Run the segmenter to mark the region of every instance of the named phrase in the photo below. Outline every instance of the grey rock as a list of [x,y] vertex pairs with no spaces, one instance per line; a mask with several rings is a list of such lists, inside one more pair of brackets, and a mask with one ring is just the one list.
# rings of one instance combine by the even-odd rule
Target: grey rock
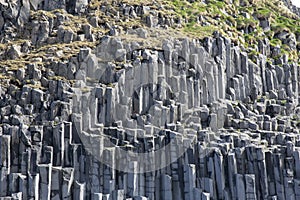
[[74,39],[75,37],[76,39],[75,33],[71,30],[64,30],[63,39],[62,41],[65,43],[71,43]]
[[39,166],[40,176],[40,181],[39,186],[40,190],[39,195],[40,193],[40,199],[50,199],[51,193],[51,182],[52,178],[51,173],[51,166],[49,165],[41,165]]
[[141,28],[140,28],[136,30],[139,37],[146,39],[148,37],[148,33],[145,29]]
[[126,49],[118,49],[116,52],[115,56],[117,61],[121,62],[125,62],[126,60]]
[[162,175],[161,180],[161,197],[162,199],[171,200],[172,198],[172,186],[171,182],[172,178],[170,176],[166,175]]
[[88,4],[88,0],[76,0],[75,3],[75,13],[83,13],[85,11],[86,7]]
[[36,21],[33,21],[33,28],[31,36],[31,43],[34,45],[40,45],[47,41],[47,38],[48,40],[50,30],[49,23],[48,21],[44,21],[40,22]]
[[16,59],[22,56],[21,47],[22,46],[16,45],[12,45],[9,49],[7,53],[9,58],[12,59]]
[[146,17],[146,24],[151,28],[156,27],[158,23],[158,20],[156,16],[150,15]]
[[44,92],[38,89],[33,89],[31,93],[31,101],[37,109],[41,108],[43,100]]
[[[104,25],[113,37],[94,34],[92,26],[101,28],[100,20],[89,16],[91,25],[82,25],[77,33],[62,26],[70,16],[55,10],[55,17],[48,15],[31,21],[31,42],[11,47],[6,54],[14,59],[51,42],[61,43],[84,44],[85,40],[98,42],[97,47],[83,48],[65,62],[52,59],[63,55],[63,51],[50,48],[44,57],[32,59],[32,64],[6,74],[14,77],[0,86],[0,119],[1,179],[0,194],[3,198],[44,199],[182,199],[297,199],[300,195],[298,191],[300,167],[298,128],[299,110],[299,72],[296,64],[289,63],[286,55],[270,64],[270,42],[266,39],[260,41],[257,47],[260,55],[250,56],[243,47],[239,47],[216,31],[213,38],[207,38],[202,41],[171,37],[164,41],[162,47],[144,48],[153,41],[148,38],[154,33],[143,28],[127,29],[128,35],[141,38],[129,43],[130,38],[119,37],[123,32],[122,28],[111,23]],[[175,21],[153,11],[151,7],[120,4],[119,10],[115,11],[101,1],[98,9],[107,15],[113,15],[120,19],[141,17],[149,27],[165,27]],[[88,1],[47,1],[43,3],[32,0],[30,4],[33,11],[42,8],[49,10],[61,8],[79,16],[91,15],[91,8],[87,8]],[[19,5],[0,15],[0,28],[7,27],[7,18],[17,18]],[[171,164],[154,172],[139,173],[147,163],[161,165],[162,161],[173,161]],[[295,48],[295,37],[288,32],[275,35],[286,45]],[[142,159],[132,162],[131,153],[150,153]],[[150,156],[163,147],[167,148],[158,158]],[[110,159],[113,168],[102,164],[103,158]],[[280,55],[280,47],[271,48],[273,55]],[[121,149],[129,152],[127,157],[121,157]],[[182,146],[187,147],[186,152],[178,156]],[[27,20],[23,11],[20,20]],[[186,19],[178,19],[179,23],[186,23]],[[115,170],[115,166],[121,166],[125,169]],[[42,85],[43,89],[38,89],[33,85]],[[246,13],[241,13],[245,18],[250,16]],[[48,58],[48,53],[56,57]],[[121,171],[131,169],[129,173]],[[61,76],[72,81],[65,81]],[[142,38],[150,40],[141,42]],[[268,24],[260,26],[268,28]]]
[[266,31],[270,30],[270,23],[268,19],[263,19],[261,20],[260,21],[260,26]]
[[18,5],[22,5],[19,9],[18,14],[17,23],[19,26],[23,26],[28,20],[30,16],[30,5],[29,0],[19,0],[17,4]]
[[39,3],[41,3],[37,0],[30,0],[29,2],[32,9],[33,7],[33,10],[37,10],[39,7]]
[[246,194],[245,183],[243,179],[243,175],[237,174],[236,177],[236,185],[238,186],[237,193],[236,195],[238,199],[242,199],[240,200],[246,199]]
[[46,0],[44,4],[44,8],[45,10],[49,10],[50,12],[50,10],[61,9],[66,9],[66,4],[65,0],[61,1],[55,0],[54,1]]

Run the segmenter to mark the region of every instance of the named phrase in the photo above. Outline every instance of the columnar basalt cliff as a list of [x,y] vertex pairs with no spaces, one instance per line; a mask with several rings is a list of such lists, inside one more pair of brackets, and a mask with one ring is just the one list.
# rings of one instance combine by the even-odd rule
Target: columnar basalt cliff
[[[298,43],[300,39],[299,19],[295,10],[290,11],[284,4],[289,5],[286,1],[185,1],[151,1],[141,2],[109,1],[105,2],[84,0],[68,1],[0,0],[0,119],[1,123],[0,134],[0,199],[7,199],[152,199],[204,200],[213,199],[300,199],[300,120],[299,99],[300,73],[298,61]],[[193,9],[201,9],[197,14]],[[225,27],[216,28],[218,24]],[[276,5],[283,6],[279,10]]]

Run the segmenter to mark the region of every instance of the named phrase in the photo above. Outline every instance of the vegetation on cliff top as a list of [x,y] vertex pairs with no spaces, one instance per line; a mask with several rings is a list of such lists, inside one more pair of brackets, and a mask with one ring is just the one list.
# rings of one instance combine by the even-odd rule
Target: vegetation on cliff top
[[187,22],[183,26],[182,30],[188,34],[198,37],[205,37],[211,35],[213,31],[217,30],[237,44],[242,45],[250,52],[257,49],[258,41],[267,38],[271,41],[271,46],[275,47],[279,44],[281,51],[281,55],[285,54],[289,55],[290,60],[294,60],[298,59],[297,50],[292,44],[286,44],[277,37],[280,33],[285,32],[296,39],[299,46],[300,28],[300,22],[299,17],[286,8],[280,0],[261,1],[247,0],[241,1],[239,2],[236,0],[231,3],[225,0],[207,0],[205,4],[201,1],[185,1],[176,0],[174,1],[167,1],[168,9],[172,10],[180,17],[185,19],[181,21]]
[[[31,20],[42,20],[53,19],[63,15],[66,19],[60,28],[77,34],[83,31],[82,27],[86,25],[90,26],[91,18],[98,17],[100,26],[91,26],[91,33],[95,35],[105,35],[109,33],[109,26],[119,27],[124,32],[129,29],[142,27],[148,30],[151,40],[155,41],[156,35],[170,37],[168,36],[180,37],[187,36],[201,39],[212,35],[214,31],[218,31],[224,36],[231,39],[237,45],[239,45],[250,54],[250,59],[258,56],[258,44],[268,37],[271,48],[277,48],[280,52],[269,57],[275,61],[287,55],[290,61],[296,61],[298,58],[298,49],[300,49],[300,21],[299,17],[286,8],[280,0],[264,0],[260,1],[256,0],[206,0],[204,4],[201,0],[169,0],[163,1],[159,0],[155,1],[150,0],[140,1],[127,0],[111,1],[106,1],[92,0],[85,14],[79,15],[72,15],[63,10],[45,11],[31,11]],[[12,60],[6,58],[0,61],[0,66],[7,66],[13,70],[23,66],[27,63],[32,62],[35,58],[42,57],[46,61],[49,56],[46,51],[54,48],[56,52],[62,52],[64,56],[56,58],[60,60],[66,60],[78,52],[80,47],[96,45],[94,42],[86,41],[77,41],[70,44],[57,43],[34,47],[30,53],[24,54],[20,57]],[[120,10],[120,6],[125,4],[134,6],[147,5],[152,12],[165,17],[174,19],[176,22],[174,26],[155,29],[147,28],[146,19],[149,13],[134,18],[126,16],[115,17]],[[19,45],[31,39],[29,38],[20,38],[5,44],[0,44],[0,49],[3,53],[12,45]],[[102,10],[103,6],[106,6],[106,11]],[[160,42],[152,42],[153,46]],[[119,37],[125,37],[120,33]],[[50,34],[57,34],[56,31]]]

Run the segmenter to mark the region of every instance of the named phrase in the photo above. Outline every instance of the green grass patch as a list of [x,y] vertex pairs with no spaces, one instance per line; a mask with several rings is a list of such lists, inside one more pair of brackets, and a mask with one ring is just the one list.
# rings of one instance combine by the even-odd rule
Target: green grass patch
[[213,32],[217,30],[217,27],[211,26],[201,26],[197,24],[195,23],[197,22],[190,22],[192,23],[188,23],[184,28],[184,32],[191,34],[194,36],[198,37],[203,38],[207,36],[211,36]]
[[259,7],[255,10],[255,14],[256,13],[258,18],[266,18],[264,19],[269,18],[272,16],[272,11],[269,9],[265,7]]

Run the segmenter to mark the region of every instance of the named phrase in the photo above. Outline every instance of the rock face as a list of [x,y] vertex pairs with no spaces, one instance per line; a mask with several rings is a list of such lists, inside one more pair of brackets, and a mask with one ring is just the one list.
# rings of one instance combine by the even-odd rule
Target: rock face
[[[271,48],[268,39],[261,40],[258,46],[259,55],[250,55],[244,49],[218,32],[202,40],[183,37],[166,37],[153,47],[147,47],[147,40],[154,41],[152,29],[143,28],[129,29],[125,38],[120,27],[106,24],[108,35],[100,36],[93,32],[92,25],[99,26],[96,18],[89,18],[90,23],[73,30],[65,27],[71,16],[63,11],[54,11],[55,17],[42,11],[34,17],[29,15],[30,10],[46,10],[65,9],[70,13],[83,14],[90,2],[82,0],[70,1],[18,1],[14,3],[0,0],[0,18],[1,42],[12,38],[10,28],[22,27],[28,40],[13,45],[1,56],[17,62],[1,62],[0,111],[0,199],[110,199],[114,200],[129,199],[183,199],[187,200],[202,199],[300,199],[299,87],[300,81],[299,66],[285,57],[280,58],[280,63],[269,63],[270,54],[276,54],[277,50]],[[151,28],[172,22],[150,14],[150,6],[123,6],[121,15],[133,18],[146,14],[145,23]],[[295,49],[295,39],[292,34],[282,32],[275,37]],[[21,57],[31,51],[34,55],[30,61],[21,62],[23,67],[19,67]],[[34,26],[30,29],[24,26],[25,21]],[[107,7],[101,6],[102,10],[106,11]],[[75,54],[71,48],[78,49]],[[32,51],[33,46],[38,50]]]
[[295,6],[296,5],[293,5],[291,0],[282,0],[282,1],[284,4],[285,5],[293,12],[299,16],[300,16],[300,8]]

